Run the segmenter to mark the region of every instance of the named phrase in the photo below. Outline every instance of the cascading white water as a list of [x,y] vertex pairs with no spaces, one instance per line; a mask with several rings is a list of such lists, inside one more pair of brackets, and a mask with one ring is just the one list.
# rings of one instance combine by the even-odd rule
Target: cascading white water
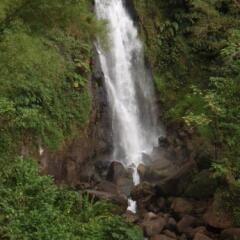
[[[137,167],[142,161],[142,153],[149,153],[157,143],[159,134],[157,129],[157,125],[154,101],[154,94],[152,80],[151,76],[145,66],[142,44],[138,37],[138,32],[124,4],[123,0],[95,0],[95,6],[97,17],[108,21],[108,35],[109,45],[108,50],[103,50],[99,43],[97,48],[100,58],[101,66],[104,74],[109,103],[111,108],[112,116],[112,120],[114,152],[114,159],[123,163],[129,167],[133,167],[133,177],[135,185],[139,183],[139,177],[137,171]],[[135,207],[131,206],[132,210]]]

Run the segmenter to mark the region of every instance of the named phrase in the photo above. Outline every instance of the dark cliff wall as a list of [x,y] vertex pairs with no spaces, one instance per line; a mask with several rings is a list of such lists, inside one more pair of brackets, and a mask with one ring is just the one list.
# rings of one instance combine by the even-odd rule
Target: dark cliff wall
[[76,132],[76,137],[66,143],[57,151],[52,152],[47,150],[39,157],[40,168],[42,173],[52,175],[57,183],[66,183],[72,185],[76,185],[82,182],[90,182],[96,178],[97,178],[95,168],[95,159],[100,159],[105,158],[106,155],[110,156],[112,148],[111,133],[111,122],[109,116],[109,111],[107,99],[107,96],[104,85],[103,73],[102,73],[97,53],[95,52],[92,62],[92,75],[89,81],[89,91],[91,92],[93,103],[91,117],[84,129],[81,129]]

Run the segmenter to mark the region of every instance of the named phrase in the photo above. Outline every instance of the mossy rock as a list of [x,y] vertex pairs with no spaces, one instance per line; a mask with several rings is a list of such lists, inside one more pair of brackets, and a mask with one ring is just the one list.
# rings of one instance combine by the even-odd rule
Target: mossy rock
[[185,189],[184,194],[187,197],[198,199],[205,199],[209,198],[213,196],[216,190],[218,185],[217,180],[212,178],[210,172],[207,170],[203,170],[192,177],[192,179],[188,184]]

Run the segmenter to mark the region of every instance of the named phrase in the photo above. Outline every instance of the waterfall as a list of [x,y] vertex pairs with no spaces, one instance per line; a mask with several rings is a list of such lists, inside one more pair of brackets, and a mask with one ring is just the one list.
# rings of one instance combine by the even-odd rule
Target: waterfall
[[[114,151],[113,155],[113,159],[121,162],[133,169],[133,178],[135,185],[140,182],[137,170],[138,165],[142,163],[142,154],[151,152],[154,146],[157,145],[159,133],[157,128],[156,111],[154,101],[154,93],[151,75],[147,69],[144,60],[143,47],[138,35],[137,29],[124,4],[124,0],[95,0],[95,8],[98,19],[102,19],[107,21],[108,35],[108,50],[102,49],[99,43],[97,47],[100,59],[101,65],[104,75],[109,104],[111,108],[111,113]],[[132,206],[135,203],[131,202]]]

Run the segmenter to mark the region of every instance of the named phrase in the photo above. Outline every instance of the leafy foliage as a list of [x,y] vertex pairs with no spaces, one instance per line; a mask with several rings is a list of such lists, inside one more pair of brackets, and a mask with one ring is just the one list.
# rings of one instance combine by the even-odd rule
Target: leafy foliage
[[0,239],[13,240],[21,239],[52,240],[56,239],[73,240],[117,240],[121,239],[132,240],[139,240],[144,238],[140,229],[127,223],[120,217],[113,214],[114,206],[105,202],[97,202],[85,195],[54,185],[52,178],[38,174],[36,161],[15,157],[21,150],[22,146],[30,146],[32,150],[40,145],[45,148],[58,148],[66,139],[71,137],[88,122],[91,110],[91,98],[88,87],[88,81],[90,74],[90,65],[92,42],[96,34],[102,35],[104,31],[103,24],[97,21],[91,10],[90,1],[82,0],[0,0],[0,7],[0,197]]
[[111,204],[104,202],[96,202],[88,196],[63,188],[56,187],[49,176],[38,176],[36,161],[28,159],[17,158],[13,163],[0,172],[1,176],[0,181],[0,235],[1,239],[21,239],[52,240],[56,239],[87,240],[119,240],[123,239],[130,240],[140,240],[144,238],[142,232],[139,228],[127,223],[120,217],[113,215],[114,208]]
[[239,94],[240,82],[240,34],[239,30],[240,20],[240,6],[238,1],[222,0],[209,1],[205,0],[183,0],[161,1],[153,0],[149,1],[141,0],[134,1],[139,19],[142,36],[145,41],[146,53],[153,69],[156,85],[159,92],[159,98],[164,109],[164,120],[167,126],[176,123],[194,130],[193,141],[196,139],[195,149],[200,152],[207,151],[213,166],[210,170],[224,182],[223,186],[228,197],[223,197],[222,202],[228,205],[234,215],[240,220],[240,214],[235,214],[239,208],[239,204],[236,200],[235,194],[239,191],[239,187],[240,155],[238,144],[240,124]]
[[91,110],[91,99],[87,84],[90,72],[91,42],[97,33],[101,35],[103,31],[102,23],[98,22],[90,10],[90,2],[83,0],[57,0],[49,1],[9,0],[0,2],[0,96],[0,128],[1,132],[0,139],[1,156],[17,151],[16,147],[22,144],[40,145],[51,148],[56,148],[68,137],[72,136],[75,130],[81,128],[88,122]]

